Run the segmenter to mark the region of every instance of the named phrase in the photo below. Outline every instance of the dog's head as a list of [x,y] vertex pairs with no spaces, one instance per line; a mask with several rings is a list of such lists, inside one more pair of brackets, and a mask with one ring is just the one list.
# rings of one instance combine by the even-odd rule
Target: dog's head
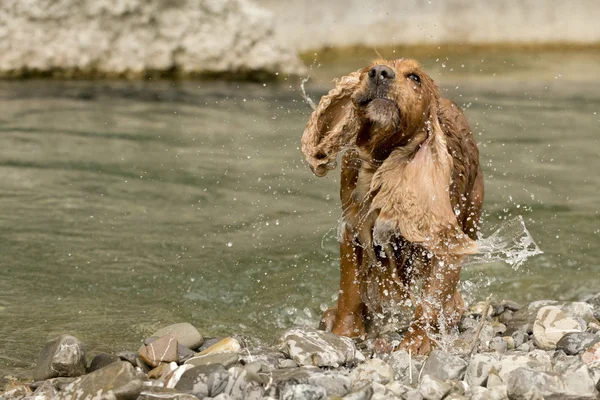
[[399,59],[393,61],[379,60],[367,67],[339,80],[335,88],[322,98],[317,108],[313,113],[305,130],[302,141],[302,150],[314,173],[319,176],[325,175],[328,170],[335,168],[335,159],[339,151],[346,147],[358,147],[364,154],[368,154],[374,159],[387,155],[393,148],[410,142],[414,137],[425,138],[437,116],[439,93],[436,85],[415,60],[407,59]]

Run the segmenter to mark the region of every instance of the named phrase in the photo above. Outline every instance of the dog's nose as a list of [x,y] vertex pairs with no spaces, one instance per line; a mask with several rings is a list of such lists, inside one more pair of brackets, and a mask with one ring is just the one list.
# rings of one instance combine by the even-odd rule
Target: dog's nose
[[383,83],[384,81],[389,80],[395,78],[395,73],[392,69],[385,65],[375,65],[369,70],[368,75],[371,82],[375,84]]

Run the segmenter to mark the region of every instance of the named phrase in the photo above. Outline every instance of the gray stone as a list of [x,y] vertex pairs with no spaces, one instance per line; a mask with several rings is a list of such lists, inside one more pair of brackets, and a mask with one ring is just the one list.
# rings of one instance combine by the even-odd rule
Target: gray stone
[[599,396],[596,387],[596,380],[594,375],[588,366],[582,362],[580,357],[574,356],[576,357],[569,357],[562,363],[559,362],[555,363],[554,372],[560,376],[565,388],[565,393],[575,397],[580,396],[584,397],[592,392],[595,396]]
[[533,328],[533,332],[535,344],[541,349],[552,350],[556,348],[556,344],[565,334],[575,332],[583,332],[585,328],[578,319],[570,316],[559,308],[554,306],[546,306],[539,309]]
[[186,369],[173,387],[180,392],[192,394],[200,398],[209,397],[213,397],[223,392],[229,383],[229,373],[221,364],[211,364],[209,365],[203,365]]
[[399,398],[401,398],[405,397],[407,392],[413,389],[413,388],[400,382],[395,381],[388,384],[386,387],[387,392],[390,393]]
[[281,350],[300,365],[305,366],[311,365],[322,367],[337,367],[354,361],[357,357],[362,358],[362,354],[357,350],[354,343],[350,338],[337,336],[330,332],[320,331],[309,329],[291,329],[284,333],[281,340],[283,344]]
[[365,386],[343,397],[343,400],[368,400],[372,399],[374,392],[374,388],[370,385],[365,385]]
[[511,372],[521,367],[536,371],[548,372],[552,370],[552,359],[545,351],[539,350],[535,350],[526,354],[514,353],[507,353],[501,357],[500,361],[494,364],[494,368],[497,372],[499,377],[505,382]]
[[464,380],[471,386],[486,386],[489,373],[493,366],[499,359],[498,355],[481,353],[483,354],[475,354],[469,361],[465,374]]
[[33,374],[34,380],[43,380],[56,377],[75,377],[84,374],[86,370],[86,351],[83,343],[73,336],[69,335],[61,335],[60,337],[47,343],[39,354],[37,364]]
[[115,362],[119,362],[121,360],[118,356],[105,353],[98,353],[92,360],[89,367],[89,372],[93,372]]
[[440,400],[449,393],[451,389],[450,385],[432,376],[428,375],[424,375],[421,380],[419,387],[419,392],[425,400]]
[[185,322],[170,325],[160,329],[153,333],[150,337],[161,337],[166,335],[170,335],[176,339],[178,343],[192,350],[197,350],[203,343],[204,339],[197,329],[191,324]]
[[384,385],[393,381],[394,379],[394,370],[386,363],[380,359],[376,358],[368,360],[361,364],[352,371],[350,375],[350,378],[352,382],[352,387],[355,389],[362,387],[372,382],[375,382]]
[[534,371],[524,368],[518,368],[512,372],[508,378],[507,385],[507,392],[510,399],[519,400],[528,400],[534,398],[539,398],[548,400],[571,399],[592,400],[597,398],[597,392],[580,392],[580,387],[573,385],[566,385],[558,374],[549,372]]
[[533,333],[533,327],[538,313],[541,308],[545,306],[554,306],[560,308],[561,311],[572,317],[577,317],[581,318],[587,323],[593,319],[593,312],[590,304],[583,302],[564,302],[548,300],[541,300],[532,302],[515,312],[512,319],[508,322],[507,326],[510,331],[519,330],[529,333]]
[[492,400],[492,397],[489,390],[486,388],[480,386],[476,386],[471,388],[471,395],[470,400]]
[[90,398],[107,399],[111,398],[120,399],[135,399],[141,393],[143,376],[137,372],[129,362],[123,361],[119,361],[75,380],[74,382],[64,388],[60,395],[61,399],[75,400],[92,399]]
[[281,398],[283,400],[320,400],[326,398],[327,394],[324,388],[308,384],[297,384],[293,385],[287,385],[282,393]]
[[347,395],[351,391],[352,383],[349,377],[333,371],[327,371],[325,372],[312,374],[307,378],[307,383],[312,385],[321,387],[325,389],[328,396],[339,396],[341,397]]
[[293,50],[282,45],[275,35],[273,14],[252,2],[243,0],[216,1],[212,0],[180,0],[175,2],[159,0],[130,0],[116,3],[111,0],[82,1],[54,0],[51,7],[33,7],[24,2],[0,2],[0,77],[23,76],[34,73],[63,77],[81,76],[110,77],[140,77],[160,73],[173,73],[179,76],[226,73],[230,76],[242,76],[261,73],[279,74],[298,73],[304,70],[301,63]]
[[298,367],[298,365],[294,360],[288,359],[283,359],[278,362],[278,368],[294,368]]
[[405,395],[405,400],[422,400],[423,398],[420,393],[417,389],[415,389],[408,391]]
[[501,337],[495,337],[489,341],[488,346],[489,350],[491,350],[497,352],[501,354],[505,353],[508,349],[508,343]]
[[422,376],[429,375],[442,381],[451,380],[458,380],[462,379],[467,367],[467,363],[459,356],[450,354],[440,350],[433,350],[430,354],[424,364],[421,372]]
[[120,360],[127,361],[131,363],[132,365],[136,366],[136,359],[138,358],[138,354],[137,352],[129,351],[124,351],[116,354],[116,356],[120,358]]
[[586,332],[574,332],[572,333],[568,333],[565,335],[557,342],[556,347],[557,350],[563,350],[566,354],[571,355],[575,355],[580,354],[584,352],[593,345],[600,342],[600,335],[595,334]]
[[519,347],[529,339],[528,335],[524,332],[519,330],[515,330],[511,335],[514,341],[515,348]]
[[190,364],[196,366],[214,364],[218,364],[222,365],[226,368],[228,368],[237,362],[238,362],[239,356],[234,353],[217,353],[213,354],[209,354],[204,356],[196,356],[189,359],[185,361],[185,364]]
[[244,394],[247,383],[247,379],[246,378],[248,373],[245,369],[238,367],[233,367],[228,370],[229,376],[228,382],[223,392],[224,394],[228,395],[233,399],[237,400],[241,400],[245,398]]
[[392,353],[386,358],[386,362],[392,367],[395,373],[394,378],[395,380],[400,382],[405,385],[410,385],[414,383],[418,380],[419,372],[421,369],[423,362],[421,359],[415,357],[411,357],[407,351],[401,350],[403,351],[396,351]]

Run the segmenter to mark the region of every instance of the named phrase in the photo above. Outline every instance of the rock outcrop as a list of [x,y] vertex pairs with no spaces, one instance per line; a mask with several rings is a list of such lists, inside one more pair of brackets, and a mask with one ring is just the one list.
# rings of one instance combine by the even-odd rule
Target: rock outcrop
[[228,78],[252,78],[301,73],[304,67],[294,51],[279,44],[275,38],[273,15],[267,10],[256,5],[248,0],[7,0],[0,2],[0,77],[50,76],[67,78],[80,77],[126,77],[131,78],[216,76]]

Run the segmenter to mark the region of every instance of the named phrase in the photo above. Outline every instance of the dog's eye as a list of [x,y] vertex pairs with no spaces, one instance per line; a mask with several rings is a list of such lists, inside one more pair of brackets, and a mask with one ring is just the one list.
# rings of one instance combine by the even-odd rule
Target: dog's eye
[[412,73],[407,76],[407,77],[415,82],[419,84],[421,83],[421,80],[419,76],[413,73]]

